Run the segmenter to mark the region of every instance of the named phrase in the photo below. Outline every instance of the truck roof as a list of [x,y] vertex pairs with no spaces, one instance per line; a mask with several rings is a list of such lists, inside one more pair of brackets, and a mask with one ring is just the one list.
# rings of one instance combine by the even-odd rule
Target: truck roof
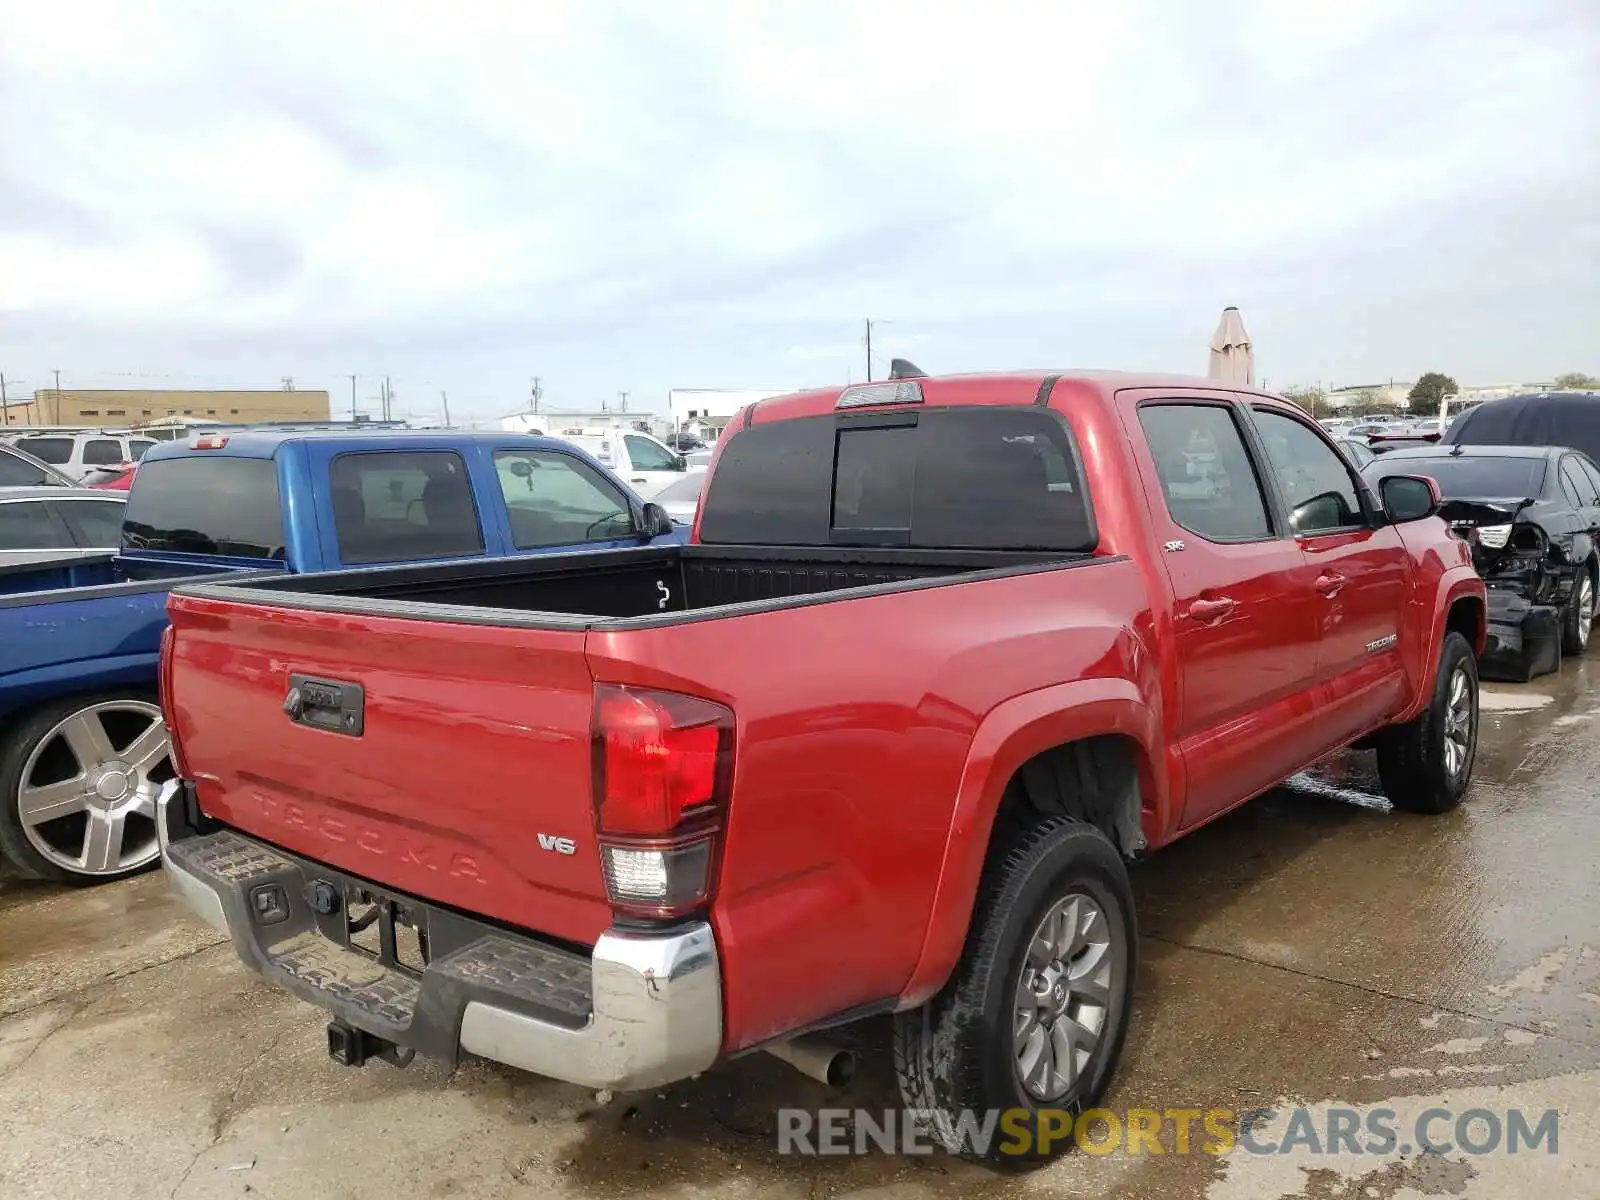
[[502,431],[403,430],[360,431],[342,430],[243,430],[235,432],[220,429],[216,431],[197,431],[194,437],[225,439],[225,446],[210,450],[192,448],[188,439],[159,442],[146,452],[141,462],[146,463],[163,459],[220,452],[232,457],[271,459],[282,446],[303,442],[344,442],[364,450],[403,450],[422,445],[432,447],[465,447],[487,444],[505,448],[564,450],[567,444],[557,438]]
[[[1121,390],[1152,388],[1175,388],[1238,392],[1278,400],[1282,398],[1256,388],[1243,387],[1204,377],[1175,374],[1089,370],[1042,370],[915,377],[907,380],[877,380],[873,383],[914,382],[922,386],[925,404],[1035,404],[1046,384],[1062,382],[1107,397]],[[757,401],[746,409],[750,420],[774,420],[811,415],[832,409],[843,392],[862,384],[852,384],[798,392]]]

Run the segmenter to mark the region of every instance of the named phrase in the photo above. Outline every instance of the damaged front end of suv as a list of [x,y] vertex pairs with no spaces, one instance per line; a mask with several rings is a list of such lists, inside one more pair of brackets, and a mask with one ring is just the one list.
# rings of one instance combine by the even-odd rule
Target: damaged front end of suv
[[1588,645],[1600,575],[1600,465],[1581,452],[1564,445],[1450,445],[1396,450],[1377,459],[1362,471],[1372,485],[1392,474],[1418,474],[1433,478],[1445,500],[1439,514],[1470,548],[1474,565],[1487,586],[1488,636],[1480,667],[1483,677],[1522,682],[1557,669],[1565,657],[1583,655]]
[[1562,660],[1564,620],[1586,568],[1583,562],[1574,562],[1561,541],[1539,523],[1533,510],[1538,502],[1530,498],[1508,507],[1503,504],[1460,500],[1447,501],[1440,512],[1455,533],[1470,545],[1474,565],[1488,587],[1488,636],[1480,668],[1485,678],[1522,682],[1558,669]]

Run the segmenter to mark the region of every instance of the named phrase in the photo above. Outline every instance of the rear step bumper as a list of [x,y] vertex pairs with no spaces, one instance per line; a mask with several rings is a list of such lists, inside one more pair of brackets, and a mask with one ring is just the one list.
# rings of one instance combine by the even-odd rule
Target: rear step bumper
[[[720,1054],[722,1027],[719,958],[710,925],[700,922],[661,936],[612,929],[600,937],[591,956],[556,947],[372,885],[225,829],[199,834],[182,784],[165,783],[157,803],[162,862],[172,887],[194,912],[228,935],[247,967],[348,1023],[404,1048],[454,1063],[461,1051],[585,1087],[630,1090],[658,1087],[707,1069]],[[369,913],[373,923],[352,932]]]

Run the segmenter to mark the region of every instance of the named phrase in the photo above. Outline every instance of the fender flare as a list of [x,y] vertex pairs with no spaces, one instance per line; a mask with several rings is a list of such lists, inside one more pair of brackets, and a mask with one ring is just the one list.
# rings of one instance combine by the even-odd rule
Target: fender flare
[[1157,828],[1165,828],[1171,809],[1171,766],[1157,748],[1163,744],[1159,717],[1132,681],[1119,678],[1098,678],[1063,683],[1015,696],[989,711],[974,735],[962,773],[921,951],[896,1007],[901,1011],[920,1005],[942,988],[961,957],[996,814],[1006,787],[1022,764],[1041,752],[1060,745],[1103,735],[1125,735],[1140,746],[1140,791],[1145,807],[1154,807]]
[[1427,627],[1427,637],[1420,648],[1421,670],[1417,689],[1412,701],[1394,721],[1400,725],[1416,718],[1431,700],[1439,664],[1438,648],[1442,643],[1450,608],[1460,599],[1476,599],[1481,608],[1473,643],[1474,656],[1482,656],[1487,636],[1487,588],[1471,564],[1449,568],[1444,572],[1435,593],[1437,598]]

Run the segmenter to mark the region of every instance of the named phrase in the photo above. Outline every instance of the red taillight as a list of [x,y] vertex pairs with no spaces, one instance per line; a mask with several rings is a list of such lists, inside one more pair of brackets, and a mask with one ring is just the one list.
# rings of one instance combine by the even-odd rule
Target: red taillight
[[593,728],[594,777],[596,820],[606,884],[614,909],[636,915],[677,916],[709,901],[715,874],[716,852],[731,786],[734,718],[728,707],[695,697],[655,690],[603,684],[596,687]]

